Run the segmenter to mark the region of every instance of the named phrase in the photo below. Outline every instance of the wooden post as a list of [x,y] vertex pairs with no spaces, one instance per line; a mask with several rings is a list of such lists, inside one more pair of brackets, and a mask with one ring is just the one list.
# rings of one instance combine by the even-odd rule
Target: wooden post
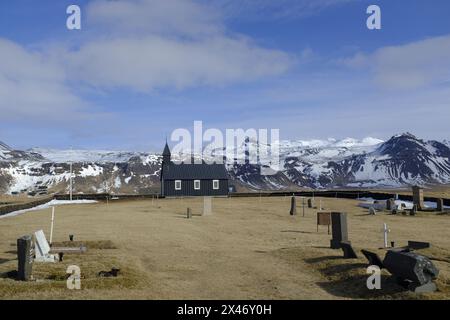
[[187,208],[187,219],[193,218],[192,217],[192,212],[191,208]]

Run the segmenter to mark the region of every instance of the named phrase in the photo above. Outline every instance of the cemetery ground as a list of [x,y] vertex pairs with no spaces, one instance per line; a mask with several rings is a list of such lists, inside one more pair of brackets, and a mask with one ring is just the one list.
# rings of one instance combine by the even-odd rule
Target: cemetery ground
[[[0,219],[0,299],[450,299],[450,216],[446,214],[420,213],[416,216],[391,215],[386,212],[368,216],[368,210],[358,207],[356,200],[322,198],[324,209],[348,213],[349,238],[359,259],[343,259],[342,251],[329,248],[331,235],[327,235],[327,227],[321,225],[316,232],[316,209],[306,209],[303,217],[301,197],[297,199],[297,215],[289,216],[290,197],[250,198],[212,198],[212,215],[202,216],[203,198],[115,201],[90,204],[57,206],[53,238],[54,246],[78,245],[82,243],[89,248],[85,254],[65,254],[63,263],[33,263],[33,282],[15,281],[14,272],[17,268],[16,238],[43,229],[49,239],[51,209],[33,211],[17,216]],[[393,282],[387,271],[382,270],[382,290],[367,290],[366,260],[359,249],[374,251],[384,258],[382,227],[385,221],[391,230],[388,241],[395,241],[396,246],[404,246],[410,240],[431,242],[431,248],[417,251],[429,257],[441,271],[437,280],[438,292],[421,295],[406,291]],[[78,265],[81,270],[81,290],[69,290],[66,286],[66,270],[69,265]],[[118,277],[105,278],[97,276],[99,272],[110,270],[113,266],[121,269]],[[187,220],[186,211],[188,207],[192,209],[193,217]],[[74,235],[74,243],[69,242],[69,233]],[[316,206],[320,198],[315,198]]]

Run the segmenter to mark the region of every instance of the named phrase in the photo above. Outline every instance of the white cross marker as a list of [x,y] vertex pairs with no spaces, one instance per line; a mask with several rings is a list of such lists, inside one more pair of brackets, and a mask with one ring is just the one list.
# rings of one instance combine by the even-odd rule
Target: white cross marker
[[388,233],[392,231],[388,228],[388,227],[386,223],[384,223],[382,231],[383,232],[384,240],[384,247],[387,248],[388,246]]

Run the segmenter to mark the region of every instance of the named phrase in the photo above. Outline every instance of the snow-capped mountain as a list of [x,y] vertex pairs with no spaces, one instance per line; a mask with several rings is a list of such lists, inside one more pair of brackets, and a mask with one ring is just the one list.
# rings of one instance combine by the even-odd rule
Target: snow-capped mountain
[[[226,164],[232,184],[239,190],[291,190],[296,188],[397,187],[415,184],[432,185],[450,183],[450,146],[447,142],[425,141],[407,133],[394,136],[387,141],[371,138],[360,140],[348,138],[344,139],[279,141],[281,169],[271,175],[261,175],[261,165],[243,161],[249,154],[249,150],[263,150],[269,146],[248,140],[239,148],[226,150]],[[16,151],[0,142],[0,192],[26,192],[44,186],[55,192],[67,191],[70,176],[68,163],[73,162],[74,182],[75,192],[93,193],[104,192],[127,193],[142,193],[157,192],[159,188],[159,174],[161,162],[161,155],[141,152],[115,151],[58,150],[36,148],[25,151]]]

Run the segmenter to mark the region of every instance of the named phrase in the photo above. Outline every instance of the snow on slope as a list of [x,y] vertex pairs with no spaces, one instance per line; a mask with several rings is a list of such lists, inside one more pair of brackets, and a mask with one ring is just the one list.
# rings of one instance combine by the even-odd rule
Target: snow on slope
[[[242,185],[255,189],[281,189],[296,186],[315,188],[402,186],[410,184],[450,184],[450,149],[447,142],[424,141],[410,134],[395,135],[386,142],[371,137],[360,140],[350,138],[342,139],[280,141],[280,154],[281,170],[272,176],[261,175],[260,166],[245,164],[244,160],[249,151],[263,150],[271,147],[251,140],[245,141],[239,148],[227,149],[227,167],[232,182],[237,181]],[[115,188],[117,192],[149,192],[144,189],[157,188],[161,159],[161,154],[119,151],[32,149],[28,152],[20,151],[10,151],[0,147],[0,187],[4,190],[17,191],[38,185],[44,185],[50,187],[57,185],[59,190],[66,190],[69,179],[68,162],[74,162],[75,186],[85,192],[98,192]],[[225,150],[214,150],[216,154],[222,155]],[[2,153],[9,158],[1,160]],[[173,159],[178,157],[174,154]],[[6,179],[1,180],[6,175]]]
[[5,215],[0,215],[0,219],[11,217],[23,214],[27,212],[41,210],[47,209],[54,206],[65,205],[84,204],[88,204],[97,203],[97,201],[95,200],[71,200],[73,201],[67,200],[56,200],[54,199],[44,204],[34,207],[27,209],[20,210],[9,213]]
[[41,154],[45,158],[52,162],[58,163],[77,162],[107,163],[108,162],[126,162],[132,157],[138,156],[147,157],[149,156],[148,153],[137,152],[123,151],[94,150],[70,150],[47,149],[41,148],[34,148],[29,150],[29,151]]

